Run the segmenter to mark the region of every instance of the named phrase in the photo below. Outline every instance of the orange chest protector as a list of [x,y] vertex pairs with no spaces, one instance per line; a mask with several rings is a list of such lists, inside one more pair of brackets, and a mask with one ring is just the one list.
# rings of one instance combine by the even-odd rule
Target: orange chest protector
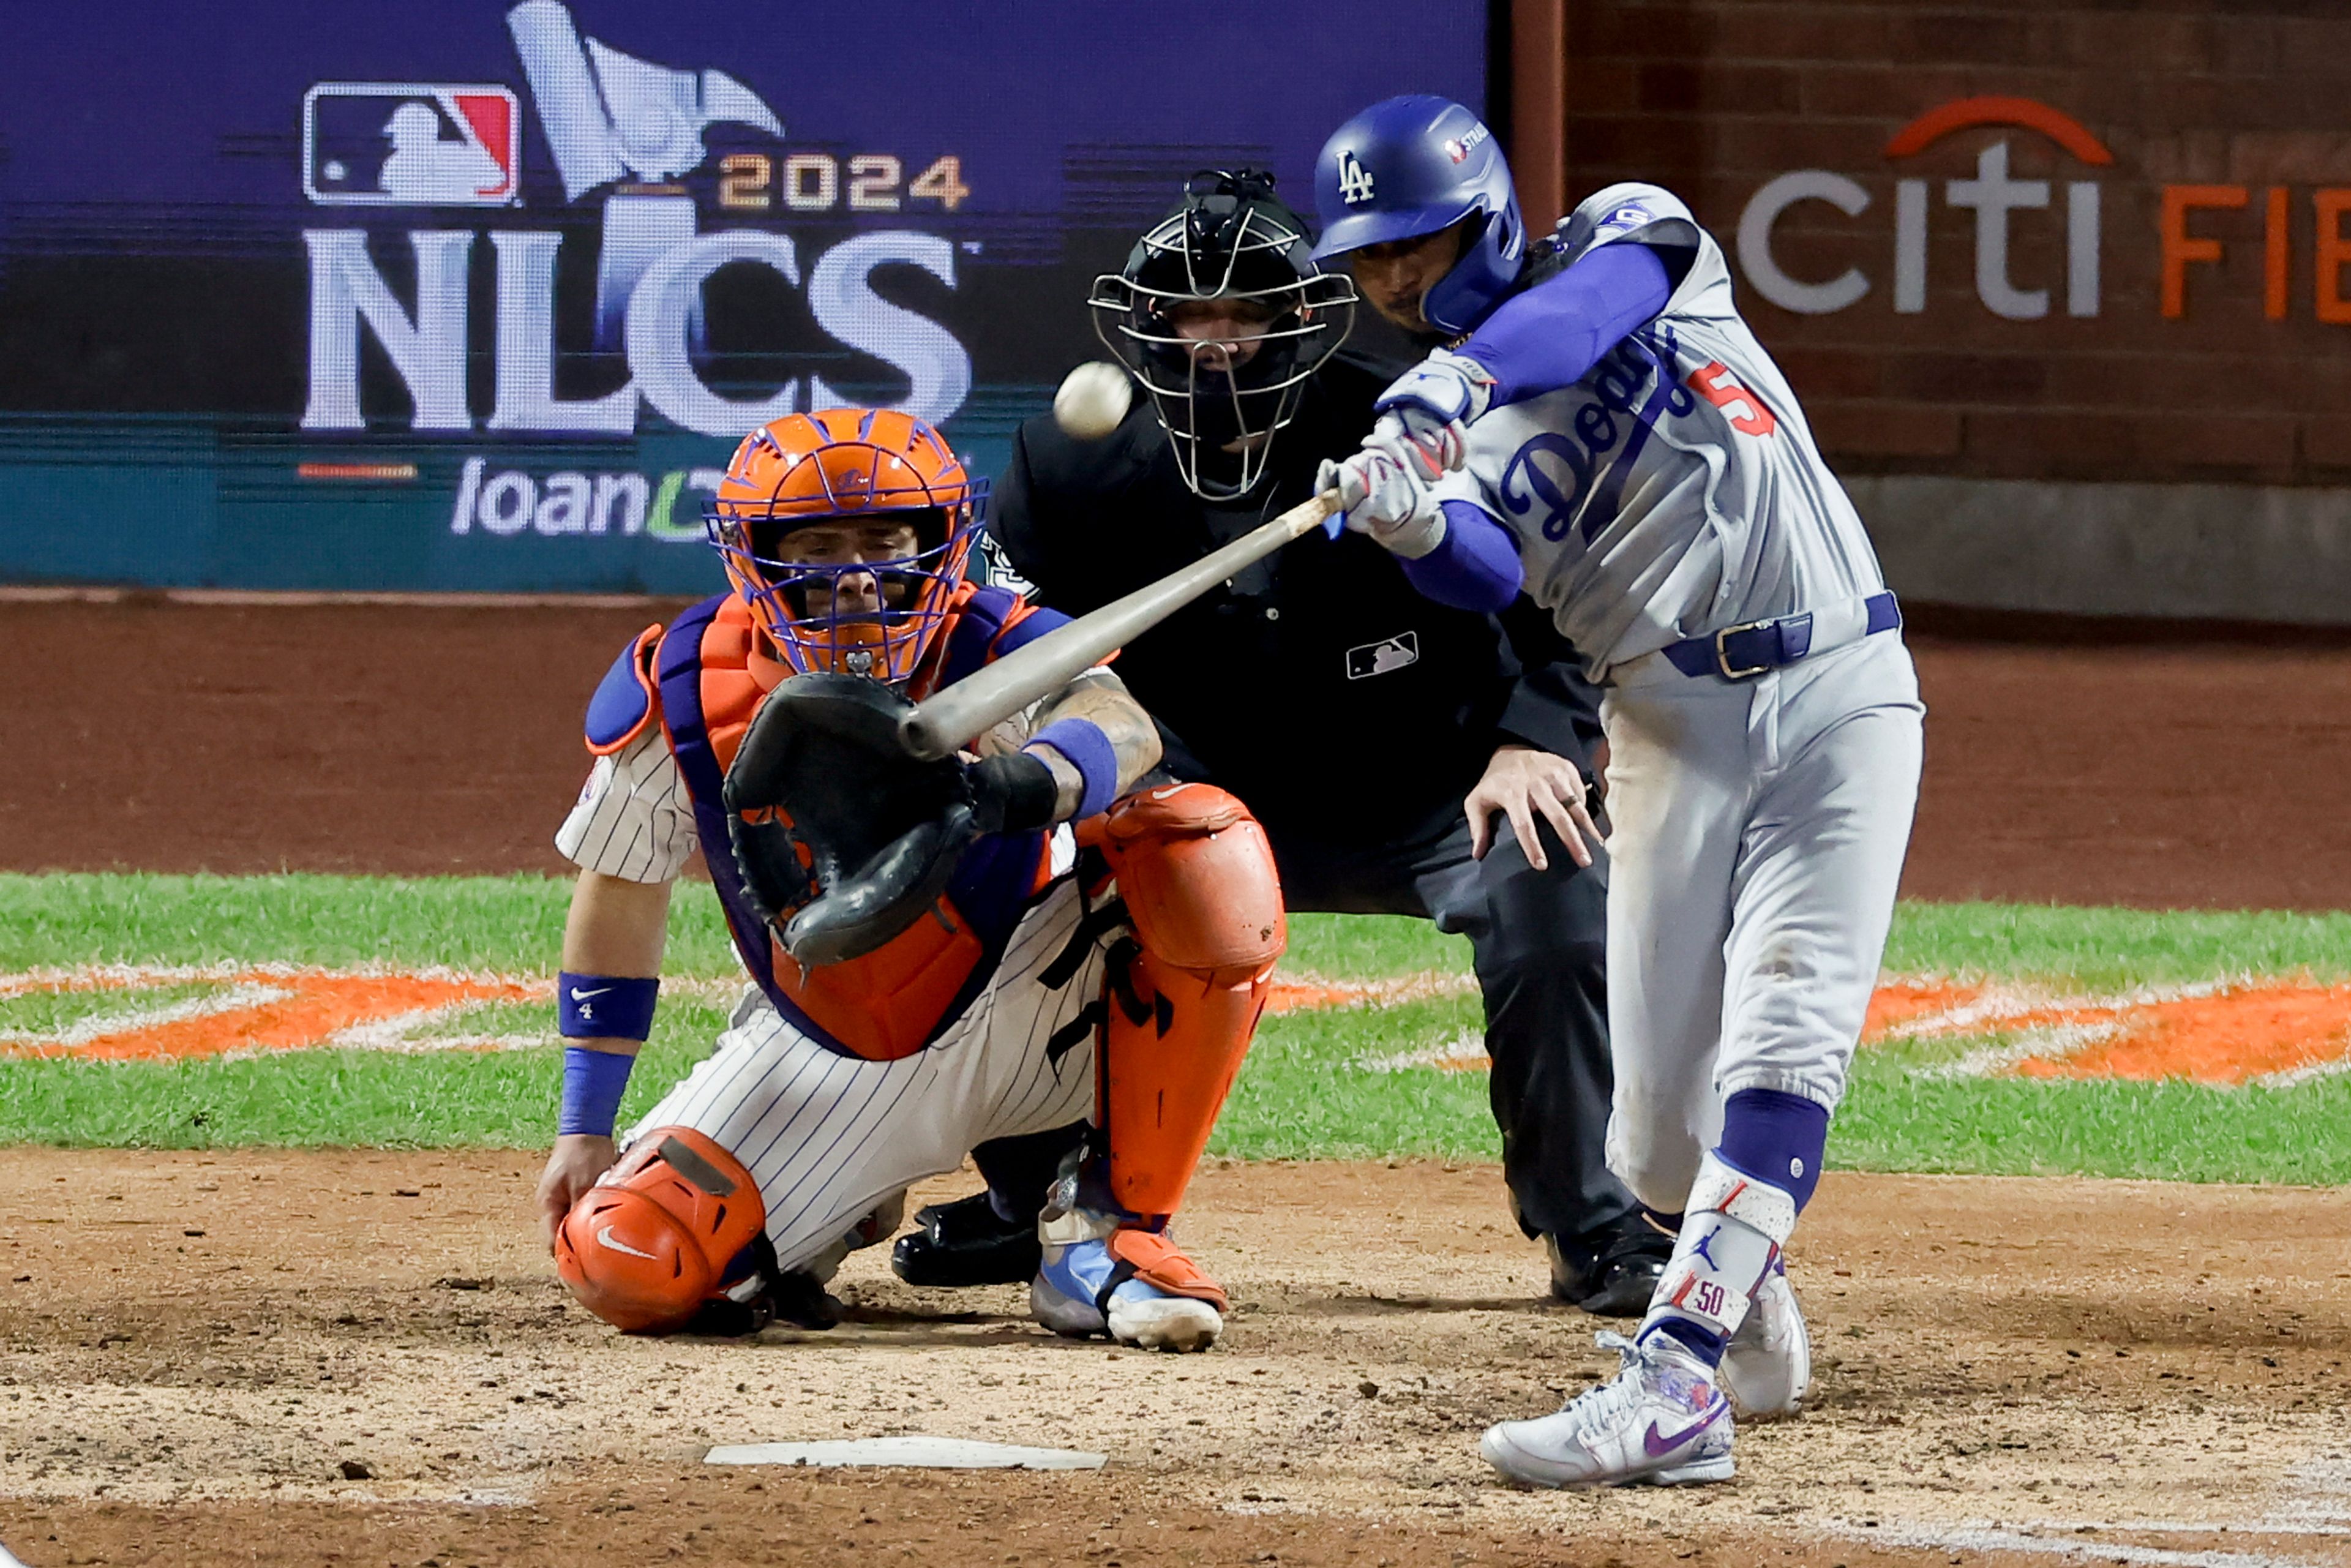
[[694,807],[699,839],[734,941],[750,976],[788,1020],[829,1048],[866,1060],[898,1060],[933,1043],[986,989],[1021,915],[1050,880],[1048,847],[1041,832],[990,836],[971,846],[945,894],[926,915],[877,950],[858,959],[808,969],[796,963],[748,901],[733,854],[722,790],[725,774],[766,695],[792,673],[762,651],[747,607],[729,593],[695,606],[673,623],[653,654],[663,721]]

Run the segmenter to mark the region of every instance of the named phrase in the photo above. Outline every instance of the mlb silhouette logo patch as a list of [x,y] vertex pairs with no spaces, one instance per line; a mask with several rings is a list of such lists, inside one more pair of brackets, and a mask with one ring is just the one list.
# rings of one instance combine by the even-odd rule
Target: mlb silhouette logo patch
[[305,193],[311,202],[327,205],[505,206],[517,201],[521,137],[518,101],[514,91],[496,84],[319,83],[309,89],[304,102]]
[[1416,664],[1420,656],[1416,632],[1407,631],[1396,636],[1350,649],[1345,653],[1347,677],[1351,680],[1366,679]]

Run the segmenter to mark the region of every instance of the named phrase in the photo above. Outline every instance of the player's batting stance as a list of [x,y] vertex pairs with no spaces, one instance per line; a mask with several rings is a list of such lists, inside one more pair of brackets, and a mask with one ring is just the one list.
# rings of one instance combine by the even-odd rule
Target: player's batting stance
[[1543,244],[1528,247],[1506,164],[1487,127],[1449,100],[1409,96],[1375,104],[1332,135],[1318,162],[1319,256],[1343,255],[1374,308],[1441,346],[1378,400],[1384,417],[1359,454],[1323,471],[1356,527],[1391,548],[1426,593],[1468,608],[1497,608],[1523,587],[1550,610],[1603,683],[1614,873],[1608,924],[1610,1020],[1615,1076],[1609,1160],[1638,1198],[1680,1227],[1674,1252],[1635,1339],[1602,1335],[1623,1352],[1622,1371],[1550,1416],[1492,1427],[1481,1451],[1513,1479],[1551,1486],[1719,1480],[1732,1475],[1732,1412],[1792,1412],[1809,1376],[1809,1350],[1781,1252],[1819,1176],[1823,1144],[1875,981],[1916,801],[1923,713],[1897,612],[1855,509],[1822,459],[1788,384],[1736,312],[1723,253],[1678,199],[1650,184],[1615,184],[1589,198]]
[[[929,425],[898,412],[838,409],[779,419],[741,443],[708,519],[734,589],[638,637],[597,688],[586,722],[594,770],[557,844],[582,868],[565,935],[559,1009],[567,1047],[559,1135],[538,1190],[561,1276],[589,1309],[624,1330],[747,1332],[778,1315],[820,1326],[832,1316],[822,1284],[850,1248],[887,1239],[910,1183],[956,1167],[976,1143],[1092,1120],[1094,1139],[1067,1164],[1040,1226],[1043,1261],[1030,1290],[1037,1318],[1056,1332],[1176,1351],[1205,1349],[1219,1333],[1224,1294],[1165,1234],[1250,1038],[1285,935],[1278,884],[1262,831],[1230,795],[1198,784],[1125,794],[1159,755],[1154,726],[1106,668],[1089,669],[1031,709],[1036,727],[987,755],[920,763],[898,745],[910,701],[955,684],[1063,622],[963,576],[987,495]],[[699,843],[751,984],[710,1056],[615,1145],[616,1107],[653,1014],[670,886]]]
[[[1643,1312],[1671,1249],[1603,1160],[1610,1088],[1604,1005],[1605,853],[1581,866],[1556,838],[1546,852],[1535,825],[1585,786],[1577,764],[1598,741],[1598,698],[1541,607],[1521,599],[1499,617],[1449,609],[1421,596],[1371,539],[1316,529],[1123,643],[1120,673],[1159,727],[1165,773],[1228,789],[1250,804],[1272,841],[1289,909],[1412,915],[1468,937],[1482,997],[1491,1098],[1513,1218],[1550,1251],[1552,1291],[1592,1312],[1624,1318]],[[1043,415],[1019,428],[992,507],[991,532],[1044,604],[1088,613],[1310,497],[1320,460],[1351,455],[1375,422],[1372,404],[1403,363],[1347,354],[1354,288],[1309,259],[1308,225],[1276,196],[1270,177],[1245,170],[1196,174],[1175,208],[1139,236],[1122,271],[1096,278],[1090,300],[1099,333],[1148,394],[1106,437],[1084,438]],[[1048,1139],[975,1149],[991,1192],[923,1212],[893,1259],[903,1278],[932,1284],[1025,1279],[1034,1270],[1034,1208],[1060,1150]]]

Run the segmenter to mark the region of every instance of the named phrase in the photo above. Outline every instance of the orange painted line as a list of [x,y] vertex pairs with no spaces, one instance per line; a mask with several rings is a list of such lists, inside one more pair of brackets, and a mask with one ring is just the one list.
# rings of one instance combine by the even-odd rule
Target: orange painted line
[[[258,970],[225,977],[222,983],[260,985],[293,994],[243,1008],[124,1030],[76,1043],[34,1041],[5,1047],[9,1054],[110,1061],[193,1059],[241,1051],[288,1051],[324,1046],[340,1031],[410,1014],[428,1013],[479,1001],[538,999],[545,995],[543,986],[496,979],[407,975],[356,976],[308,971],[284,975]],[[93,985],[68,979],[33,988],[40,990],[117,989],[140,982],[109,983],[114,977],[92,976]]]
[[1871,998],[1865,1022],[1862,1040],[1870,1042],[1883,1038],[1900,1025],[1969,1004],[1981,995],[1981,986],[1898,983],[1879,987]]
[[2244,988],[2121,1009],[2121,1033],[2063,1056],[2028,1058],[2011,1070],[2016,1076],[2037,1079],[2158,1081],[2183,1080],[2209,1085],[2233,1086],[2272,1075],[2342,1062],[2351,1056],[2351,986],[2284,985]]
[[1269,1015],[1340,1007],[1363,999],[1366,993],[1362,988],[1311,982],[1275,981],[1269,992],[1265,1010]]
[[[1986,987],[1934,982],[1893,982],[1877,989],[1870,1002],[1864,1039],[1877,1040],[1940,1015],[1956,1015],[1928,1028],[1938,1034],[2071,1030],[2074,1050],[2053,1043],[2037,1054],[1982,1070],[2043,1080],[2179,1080],[2230,1086],[2314,1070],[2351,1069],[2351,987],[2283,981],[2151,1000],[2065,1002],[2019,996],[2011,1006]],[[470,1003],[544,999],[546,982],[448,974],[358,975],[261,967],[240,972],[95,968],[0,977],[0,996],[126,991],[192,982],[267,989],[268,998],[190,1014],[184,1003],[170,1004],[175,1015],[89,1038],[0,1042],[0,1054],[118,1061],[186,1059],[321,1047],[363,1026],[423,1019]],[[1367,984],[1286,979],[1272,986],[1267,1011],[1282,1013],[1468,993],[1468,983],[1457,977],[1424,976]],[[1471,1071],[1488,1066],[1482,1052],[1465,1051],[1425,1064]]]
[[[1996,1075],[2083,1081],[2187,1081],[2215,1086],[2237,1086],[2310,1071],[2351,1070],[2351,986],[2323,987],[2304,982],[2273,982],[2154,999],[2086,999],[2073,1003],[2027,992],[2010,997],[1992,987],[1928,981],[1894,981],[1873,994],[1863,1035],[1869,1042],[1917,1030],[1946,1039],[2045,1032],[2083,1042],[2070,1049],[2053,1040],[2036,1054],[1980,1069]],[[1386,1065],[1479,1071],[1489,1065],[1480,1051],[1432,1052],[1396,1058]],[[1293,1007],[1330,1006],[1365,998],[1362,987],[1294,987]]]

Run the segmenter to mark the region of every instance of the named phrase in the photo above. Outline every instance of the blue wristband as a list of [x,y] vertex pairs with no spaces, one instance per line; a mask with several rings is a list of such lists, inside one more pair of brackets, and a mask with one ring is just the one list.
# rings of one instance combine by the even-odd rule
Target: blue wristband
[[610,1137],[615,1126],[619,1106],[633,1065],[633,1055],[571,1045],[565,1050],[562,1095],[558,1131],[561,1134],[585,1134]]
[[559,1031],[565,1039],[623,1039],[642,1041],[648,1037],[660,986],[657,978],[575,974],[567,970],[558,976]]
[[1072,716],[1056,720],[1031,737],[1022,749],[1029,750],[1041,744],[1050,747],[1078,770],[1082,783],[1081,796],[1072,820],[1081,820],[1104,811],[1117,796],[1118,761],[1114,747],[1101,727],[1090,720]]

